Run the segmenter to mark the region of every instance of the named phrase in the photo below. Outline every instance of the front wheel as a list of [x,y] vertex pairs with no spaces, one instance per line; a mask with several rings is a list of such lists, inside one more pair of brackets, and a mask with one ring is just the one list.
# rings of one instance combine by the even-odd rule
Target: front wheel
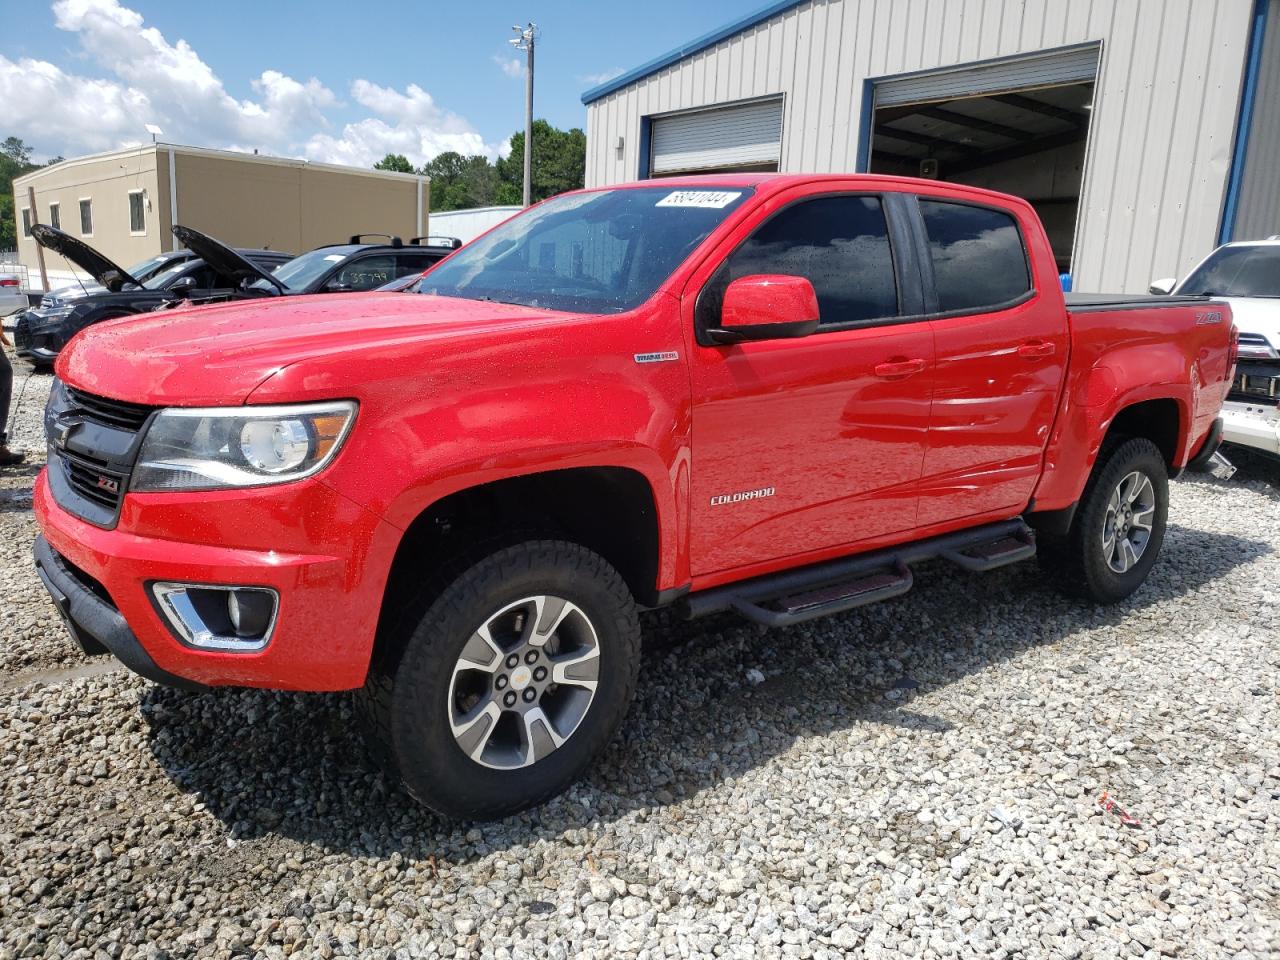
[[1104,450],[1091,474],[1067,540],[1059,545],[1046,544],[1045,557],[1069,591],[1101,603],[1116,603],[1132,594],[1146,579],[1157,558],[1165,533],[1169,500],[1167,467],[1157,446],[1146,438],[1133,438]]
[[396,645],[397,652],[372,667],[362,698],[362,712],[374,748],[413,796],[440,814],[463,819],[493,819],[533,806],[566,789],[603,750],[623,719],[636,685],[639,659],[639,628],[634,601],[620,575],[602,558],[578,544],[550,540],[525,542],[493,553],[454,578]]

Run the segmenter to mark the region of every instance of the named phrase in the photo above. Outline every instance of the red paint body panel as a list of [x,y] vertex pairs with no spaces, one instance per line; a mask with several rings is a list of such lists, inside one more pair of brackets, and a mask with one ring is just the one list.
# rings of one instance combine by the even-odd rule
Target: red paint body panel
[[[1228,321],[1202,325],[1193,306],[1067,312],[1047,240],[1029,205],[1017,199],[954,185],[885,177],[736,176],[673,179],[672,188],[750,186],[754,191],[640,307],[622,314],[591,316],[443,297],[357,294],[242,302],[102,323],[79,334],[58,358],[58,375],[83,391],[148,405],[205,406],[355,399],[359,413],[342,451],[322,473],[295,483],[237,491],[126,495],[118,526],[108,531],[80,521],[55,503],[42,476],[34,505],[43,532],[57,551],[101,582],[159,668],[204,683],[323,691],[359,686],[367,670],[383,591],[404,529],[441,498],[482,483],[580,466],[624,468],[643,478],[653,497],[659,537],[655,590],[697,589],[1018,515],[1035,496],[1037,509],[1057,509],[1078,499],[1108,425],[1127,404],[1171,398],[1181,411],[1177,463],[1186,462],[1213,422],[1229,381]],[[764,219],[795,199],[828,192],[918,193],[970,200],[1008,210],[1022,225],[1038,294],[1003,311],[820,332],[804,338],[705,347],[693,328],[696,297],[719,263]],[[143,591],[151,580],[254,584],[277,588],[282,604],[277,634],[260,654],[194,651],[173,639]],[[665,362],[637,363],[636,354],[673,354]]]

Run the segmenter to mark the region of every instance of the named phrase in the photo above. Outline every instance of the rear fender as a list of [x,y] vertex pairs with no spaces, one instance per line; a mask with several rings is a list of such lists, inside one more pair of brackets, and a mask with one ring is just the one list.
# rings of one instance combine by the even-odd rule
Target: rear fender
[[1045,469],[1035,494],[1036,510],[1063,510],[1079,499],[1102,446],[1117,416],[1129,407],[1152,400],[1173,400],[1178,410],[1177,438],[1170,465],[1175,470],[1184,465],[1191,451],[1190,427],[1194,418],[1191,363],[1174,344],[1148,343],[1107,352],[1106,358],[1070,380],[1063,398],[1063,407],[1046,450]]

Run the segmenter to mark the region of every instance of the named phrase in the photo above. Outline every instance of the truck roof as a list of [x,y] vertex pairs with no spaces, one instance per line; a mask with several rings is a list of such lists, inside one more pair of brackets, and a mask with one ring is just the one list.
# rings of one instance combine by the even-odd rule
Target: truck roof
[[936,191],[941,187],[1007,204],[1011,202],[1025,204],[1025,200],[1016,196],[983,188],[931,179],[866,173],[724,173],[666,177],[586,188],[586,192],[617,189],[664,188],[678,189],[752,187],[759,193],[773,193],[795,186],[818,182],[848,184],[850,188],[872,190],[895,186],[924,191]]

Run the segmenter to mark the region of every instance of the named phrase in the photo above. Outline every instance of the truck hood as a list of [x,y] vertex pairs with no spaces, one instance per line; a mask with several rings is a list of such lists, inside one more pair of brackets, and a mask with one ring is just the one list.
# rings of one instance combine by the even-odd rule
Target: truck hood
[[62,256],[91,275],[98,284],[112,292],[118,292],[127,284],[140,287],[142,285],[124,269],[108,259],[95,249],[82,241],[48,225],[36,224],[31,227],[31,234],[40,246]]
[[215,239],[183,225],[173,225],[172,231],[176,238],[220,274],[230,279],[234,285],[261,280],[265,280],[275,292],[284,293],[285,289],[281,282],[249,260]]
[[351,358],[351,396],[358,396],[362,377],[360,352],[395,345],[400,351],[413,351],[432,341],[457,337],[474,338],[533,323],[563,324],[564,314],[513,305],[429,295],[351,293],[252,300],[139,315],[98,324],[77,335],[58,357],[57,372],[63,379],[84,390],[112,398],[151,405],[194,406],[240,404],[268,377],[299,361],[336,354]]

